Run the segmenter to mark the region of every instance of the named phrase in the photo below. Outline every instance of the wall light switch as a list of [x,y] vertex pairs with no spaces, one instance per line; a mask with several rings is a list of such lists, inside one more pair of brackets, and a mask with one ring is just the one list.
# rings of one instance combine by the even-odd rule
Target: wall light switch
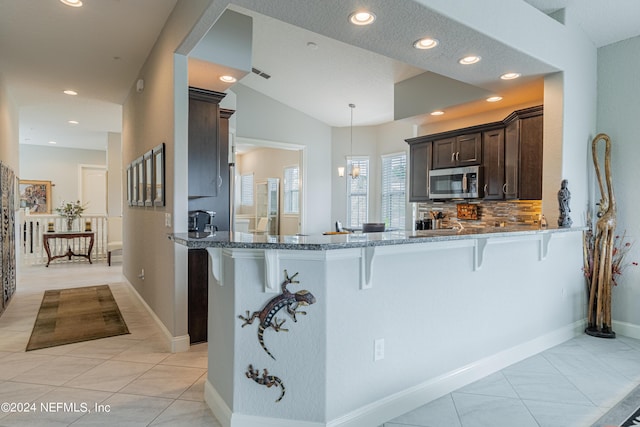
[[165,213],[165,226],[168,228],[172,227],[171,226],[171,213]]

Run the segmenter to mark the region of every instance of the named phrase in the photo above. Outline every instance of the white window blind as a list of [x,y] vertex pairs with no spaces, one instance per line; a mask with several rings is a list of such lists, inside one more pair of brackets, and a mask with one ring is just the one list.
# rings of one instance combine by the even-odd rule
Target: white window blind
[[407,160],[406,152],[382,156],[382,175],[381,184],[382,186],[381,217],[387,228],[396,228],[405,229],[406,193],[406,178]]
[[247,174],[241,176],[241,206],[253,206],[253,191],[254,193],[253,184],[253,174]]
[[284,214],[299,214],[299,167],[297,166],[285,167],[284,170]]
[[[346,175],[347,185],[347,227],[361,227],[363,223],[367,222],[368,218],[369,180],[369,159],[366,157],[353,157],[347,160],[347,169],[348,174]],[[353,167],[359,167],[359,176],[353,179],[350,174]]]

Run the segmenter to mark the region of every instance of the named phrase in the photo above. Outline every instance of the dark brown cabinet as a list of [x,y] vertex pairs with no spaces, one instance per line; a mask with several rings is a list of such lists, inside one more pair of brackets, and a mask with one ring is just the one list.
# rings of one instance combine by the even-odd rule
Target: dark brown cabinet
[[428,173],[431,167],[432,147],[432,142],[422,142],[410,145],[410,192],[409,201],[414,202],[429,201],[428,186]]
[[224,98],[225,94],[196,88],[189,88],[189,115],[188,182],[189,197],[214,197],[218,194],[220,171],[219,153],[220,147],[218,135],[219,129],[219,102]]
[[504,128],[482,132],[483,145],[483,149],[484,199],[489,200],[501,200],[504,196],[503,192],[505,181],[504,148]]
[[190,249],[188,252],[188,331],[191,344],[207,341],[208,303],[208,272],[209,266],[208,261],[209,257],[206,249]]
[[[219,102],[224,98],[225,94],[197,88],[189,88],[188,194],[189,211],[203,210],[216,212],[212,224],[219,230],[230,230],[230,170],[228,158],[229,118],[235,111],[219,108]],[[188,251],[188,332],[192,343],[207,341],[208,302],[208,253],[204,250],[193,249]]]
[[542,196],[543,150],[543,110],[541,106],[522,110],[518,110],[505,119],[506,124],[505,135],[505,199],[540,200]]
[[436,140],[433,143],[433,169],[437,169],[462,166],[480,165],[482,161],[482,141],[480,133],[472,133]]
[[412,138],[405,141],[410,145],[410,202],[428,201],[428,181],[429,161],[432,169],[478,165],[483,165],[483,188],[484,198],[488,200],[517,199],[526,199],[541,200],[542,193],[543,105],[516,111],[501,121]]

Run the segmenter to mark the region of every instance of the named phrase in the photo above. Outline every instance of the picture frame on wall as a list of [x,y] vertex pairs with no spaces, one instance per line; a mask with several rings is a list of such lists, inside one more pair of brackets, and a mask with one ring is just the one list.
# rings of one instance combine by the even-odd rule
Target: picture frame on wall
[[131,206],[135,206],[137,205],[138,195],[138,166],[137,164],[134,160],[131,164],[131,174],[132,178],[131,185],[132,196],[131,201]]
[[33,180],[19,180],[19,208],[28,208],[31,214],[51,214],[51,181]]
[[127,165],[126,176],[126,181],[127,201],[127,205],[130,206],[132,205],[132,186],[133,178],[132,180],[133,169],[132,164]]
[[164,142],[152,149],[153,165],[153,181],[154,185],[152,186],[153,190],[153,205],[158,206],[165,206],[165,180],[164,171],[165,161]]
[[135,160],[137,172],[137,193],[136,206],[144,206],[145,198],[145,175],[144,158],[142,156]]
[[151,150],[143,155],[144,169],[144,206],[153,206],[153,199],[154,195],[152,189],[154,181],[153,164],[153,155]]

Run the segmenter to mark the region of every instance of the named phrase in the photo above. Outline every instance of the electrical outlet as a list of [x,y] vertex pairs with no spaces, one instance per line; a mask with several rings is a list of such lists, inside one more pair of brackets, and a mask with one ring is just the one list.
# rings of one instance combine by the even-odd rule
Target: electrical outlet
[[171,213],[165,213],[165,226],[168,228],[172,227],[171,226]]
[[138,279],[139,278],[142,280],[146,279],[145,278],[145,274],[144,269],[141,269],[141,273],[138,275]]
[[374,361],[378,361],[384,359],[384,353],[385,351],[384,346],[385,344],[384,339],[376,339],[374,342]]

